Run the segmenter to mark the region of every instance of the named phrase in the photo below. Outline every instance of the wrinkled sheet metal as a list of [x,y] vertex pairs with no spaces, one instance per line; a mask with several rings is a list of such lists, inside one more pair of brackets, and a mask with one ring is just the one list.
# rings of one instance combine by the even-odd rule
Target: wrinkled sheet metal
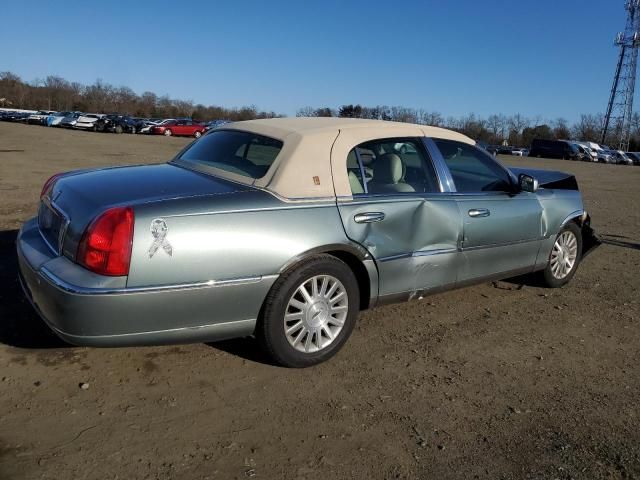
[[572,175],[564,172],[522,168],[508,168],[517,178],[521,174],[526,174],[531,176],[538,180],[540,188],[541,187],[553,189],[574,190],[579,190],[576,178]]

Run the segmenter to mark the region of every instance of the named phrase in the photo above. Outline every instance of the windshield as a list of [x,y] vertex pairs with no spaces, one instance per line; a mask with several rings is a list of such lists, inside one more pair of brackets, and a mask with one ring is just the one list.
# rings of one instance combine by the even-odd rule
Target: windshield
[[228,130],[218,130],[204,136],[199,140],[193,143],[178,159],[184,160],[198,164],[212,167],[255,179],[263,177],[278,155],[283,145],[281,141],[248,132]]

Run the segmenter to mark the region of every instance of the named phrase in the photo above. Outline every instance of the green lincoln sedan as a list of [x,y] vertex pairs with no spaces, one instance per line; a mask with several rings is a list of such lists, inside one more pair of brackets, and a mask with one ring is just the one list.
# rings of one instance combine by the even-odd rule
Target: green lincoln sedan
[[353,330],[359,311],[392,302],[418,300],[429,294],[481,282],[535,272],[548,287],[561,287],[573,278],[584,253],[597,243],[574,176],[558,172],[506,168],[463,134],[436,127],[371,120],[327,118],[279,118],[226,124],[211,130],[187,146],[167,163],[69,172],[51,177],[42,188],[38,216],[23,224],[17,242],[21,284],[30,302],[55,333],[72,344],[102,347],[214,341],[253,334],[277,364],[304,368],[328,359],[344,345]]

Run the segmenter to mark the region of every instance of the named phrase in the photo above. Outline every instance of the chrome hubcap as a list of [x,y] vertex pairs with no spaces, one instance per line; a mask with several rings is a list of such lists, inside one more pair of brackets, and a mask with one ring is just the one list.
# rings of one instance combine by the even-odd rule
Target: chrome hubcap
[[343,327],[348,313],[348,298],[347,293],[342,283],[334,277],[329,275],[319,275],[307,280],[298,287],[288,302],[284,318],[284,327],[285,335],[290,345],[300,352],[310,353],[319,351],[327,347],[337,338]]
[[550,259],[551,271],[554,277],[558,279],[562,279],[569,275],[575,264],[577,256],[577,249],[578,245],[577,240],[573,232],[569,231],[565,231],[558,236],[553,248]]

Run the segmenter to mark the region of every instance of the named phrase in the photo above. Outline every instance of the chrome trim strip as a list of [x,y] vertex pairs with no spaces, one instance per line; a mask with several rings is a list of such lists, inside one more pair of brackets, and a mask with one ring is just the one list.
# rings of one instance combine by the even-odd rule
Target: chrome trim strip
[[215,287],[221,287],[257,283],[263,280],[267,280],[278,277],[278,275],[257,276],[251,277],[235,278],[187,283],[150,286],[111,288],[107,287],[98,288],[83,287],[72,284],[60,278],[45,267],[42,267],[38,272],[54,286],[69,293],[81,295],[97,295],[130,294],[151,292],[170,291]]
[[58,237],[58,249],[56,250],[49,242],[43,233],[40,228],[40,219],[39,210],[37,218],[38,232],[49,249],[58,256],[62,256],[64,238],[67,230],[70,223],[70,219],[66,213],[53,201],[48,196],[44,196],[40,201],[53,210],[63,218],[64,222],[60,229]]
[[410,253],[405,253],[388,256],[377,259],[380,262],[385,262],[405,258],[417,257],[439,255],[443,254],[454,253],[459,250],[456,248],[442,248],[444,249],[421,250]]
[[414,202],[417,201],[451,201],[452,199],[451,194],[433,193],[404,193],[401,192],[393,194],[369,194],[366,198],[361,195],[356,195],[352,197],[337,197],[338,204],[357,205],[368,205],[382,203]]
[[383,257],[376,259],[379,262],[384,262],[391,261],[399,259],[408,258],[412,257],[412,253],[401,253],[403,254],[398,254],[385,257]]
[[442,155],[432,138],[428,137],[423,137],[422,140],[435,168],[439,183],[441,192],[446,193],[457,192],[456,187],[450,172]]
[[459,250],[456,248],[442,248],[444,249],[425,250],[417,251],[413,253],[413,256],[417,257],[422,256],[441,255],[439,254],[455,253]]
[[564,226],[570,221],[577,217],[580,217],[585,214],[583,209],[580,210],[577,210],[569,214],[563,221],[560,225],[560,228]]
[[[457,200],[467,198],[485,197],[502,197],[507,196],[512,197],[513,195],[507,192],[500,192],[497,191],[493,192],[403,192],[399,192],[380,194],[359,194],[351,196],[339,196],[335,198],[339,202],[346,202],[350,205],[369,204],[373,202],[394,202],[423,200],[432,201],[436,201]],[[497,198],[498,201],[503,199]]]
[[539,238],[520,240],[509,242],[491,244],[483,245],[468,247],[462,247],[461,251],[472,251],[485,249],[516,245],[521,244],[535,242],[540,241],[544,239],[544,237],[539,237]]
[[365,172],[363,164],[360,155],[358,146],[354,148],[356,158],[359,166],[359,169],[361,173],[362,181],[364,193],[366,196],[368,193],[368,189]]

